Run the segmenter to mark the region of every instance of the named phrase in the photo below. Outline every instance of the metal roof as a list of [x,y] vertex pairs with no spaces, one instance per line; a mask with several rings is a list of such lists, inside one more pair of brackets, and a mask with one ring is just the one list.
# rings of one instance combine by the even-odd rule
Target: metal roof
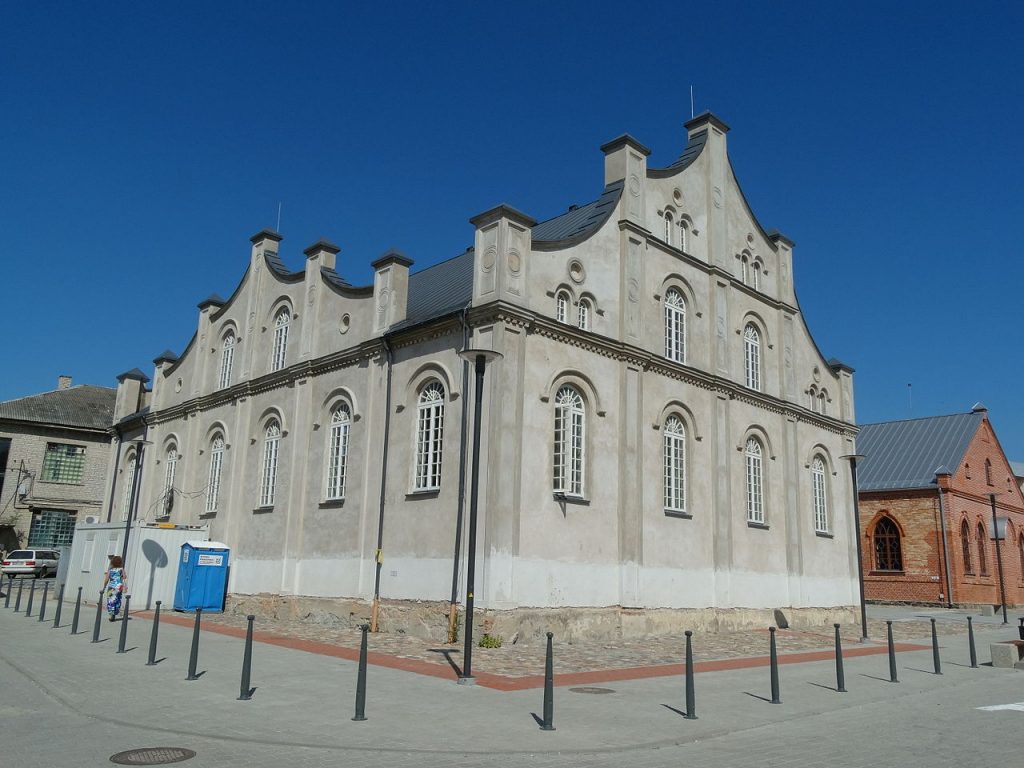
[[461,254],[409,276],[408,297],[406,320],[395,325],[391,330],[395,330],[406,327],[459,310],[469,304],[472,299],[474,252],[471,247]]
[[543,250],[570,245],[583,240],[599,228],[615,208],[621,195],[624,180],[618,180],[607,185],[603,193],[597,200],[582,206],[573,208],[561,215],[535,225],[532,229],[532,243],[534,248]]
[[116,389],[89,385],[79,385],[68,388],[8,401],[0,402],[0,420],[13,420],[58,426],[103,430],[112,426],[116,393]]
[[1009,461],[1012,473],[1019,478],[1024,476],[1024,462]]
[[985,416],[982,410],[967,413],[900,421],[861,425],[856,444],[858,453],[866,457],[858,463],[858,487],[860,491],[870,491],[935,487],[935,470],[943,466],[955,472]]
[[662,169],[648,168],[647,173],[648,178],[666,178],[674,175],[689,167],[700,154],[706,144],[707,138],[707,129],[695,133],[689,140],[687,145],[678,159],[667,167]]

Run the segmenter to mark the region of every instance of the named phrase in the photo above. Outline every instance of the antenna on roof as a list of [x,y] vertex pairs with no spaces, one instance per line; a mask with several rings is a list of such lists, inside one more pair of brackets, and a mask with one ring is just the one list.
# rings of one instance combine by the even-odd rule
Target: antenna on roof
[[691,114],[691,120],[695,116],[693,87],[691,83],[690,88]]
[[282,204],[280,201],[278,207],[277,221],[277,225],[275,231],[280,233],[280,228],[281,212]]
[[909,404],[909,413],[912,418],[913,410],[912,385],[912,384],[908,382],[907,386],[908,390]]

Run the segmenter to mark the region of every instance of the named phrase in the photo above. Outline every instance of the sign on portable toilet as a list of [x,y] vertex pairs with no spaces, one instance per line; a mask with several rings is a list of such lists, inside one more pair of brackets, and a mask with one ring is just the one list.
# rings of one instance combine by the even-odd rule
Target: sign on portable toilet
[[199,607],[205,612],[223,612],[226,590],[229,555],[229,547],[223,543],[211,541],[188,541],[181,545],[174,604],[174,609],[180,611],[194,611]]

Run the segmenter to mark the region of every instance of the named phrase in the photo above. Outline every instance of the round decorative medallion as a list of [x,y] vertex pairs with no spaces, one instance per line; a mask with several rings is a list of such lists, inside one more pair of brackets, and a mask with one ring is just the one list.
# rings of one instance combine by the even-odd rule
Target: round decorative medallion
[[183,380],[180,378],[178,378],[175,383],[174,389],[176,393],[180,393],[183,387]]
[[813,378],[816,383],[820,382],[821,376],[820,370],[816,365],[813,370]]
[[641,187],[640,181],[637,176],[633,175],[629,178],[628,186],[630,193],[634,196],[639,196],[640,191]]
[[482,255],[481,260],[481,264],[483,271],[488,272],[494,267],[496,260],[496,256],[497,252],[495,246],[489,246]]
[[640,288],[638,280],[635,278],[629,278],[627,285],[627,293],[629,301],[633,302],[637,302],[639,298]]
[[752,233],[748,233],[746,237],[747,243],[751,245],[753,245],[754,241],[754,237]]
[[514,275],[516,275],[520,272],[521,266],[521,257],[517,250],[509,250],[507,261],[509,272]]
[[585,280],[586,274],[585,270],[581,261],[577,259],[571,259],[568,265],[568,273],[571,280],[576,284],[580,284]]
[[309,286],[308,297],[308,305],[311,306],[314,304],[316,292],[316,284]]
[[378,311],[384,311],[387,307],[389,303],[390,299],[390,290],[386,289],[383,289],[380,294],[378,302]]
[[351,319],[350,314],[346,313],[340,318],[339,331],[342,335],[343,334],[347,333],[350,327]]
[[722,191],[719,187],[715,187],[713,191],[713,203],[715,208],[722,209],[722,197],[723,199]]
[[676,204],[682,206],[683,202],[683,194],[679,188],[675,188],[673,191],[673,198]]

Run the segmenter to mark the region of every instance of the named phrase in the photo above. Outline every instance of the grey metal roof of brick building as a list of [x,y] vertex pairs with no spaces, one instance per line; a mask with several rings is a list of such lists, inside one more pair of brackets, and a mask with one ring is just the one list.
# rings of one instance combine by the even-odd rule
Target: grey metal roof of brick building
[[0,420],[7,420],[99,430],[107,429],[112,425],[116,393],[116,389],[89,385],[79,385],[68,388],[8,401],[0,402]]
[[861,425],[856,444],[858,453],[866,457],[857,464],[859,491],[897,490],[935,487],[935,470],[942,467],[955,472],[985,416],[984,409],[967,413]]

